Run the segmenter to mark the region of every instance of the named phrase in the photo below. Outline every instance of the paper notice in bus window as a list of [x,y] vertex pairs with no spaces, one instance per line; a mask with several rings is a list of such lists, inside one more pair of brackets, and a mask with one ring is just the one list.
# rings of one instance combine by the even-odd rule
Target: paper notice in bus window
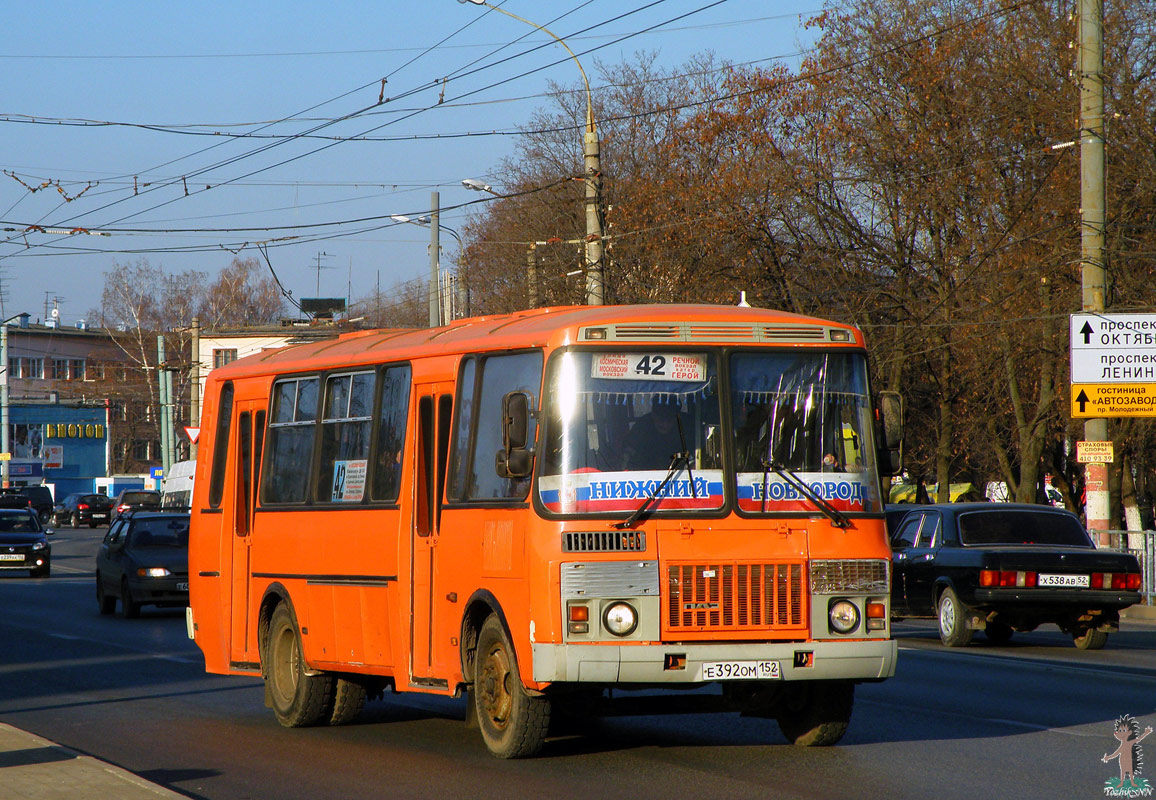
[[703,382],[706,378],[707,365],[705,354],[657,353],[603,353],[592,356],[592,377],[605,379],[632,380],[658,380],[692,382]]
[[357,460],[335,461],[334,466],[331,500],[335,502],[357,502],[362,500],[364,496],[367,470],[367,460]]

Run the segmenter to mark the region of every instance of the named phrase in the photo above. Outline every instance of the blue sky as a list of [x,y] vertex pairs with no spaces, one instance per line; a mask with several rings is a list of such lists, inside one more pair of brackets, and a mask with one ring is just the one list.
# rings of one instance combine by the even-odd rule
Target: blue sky
[[[551,40],[531,27],[485,8],[449,0],[404,3],[300,2],[105,3],[64,1],[51,7],[20,3],[5,10],[6,34],[0,58],[7,79],[0,106],[0,275],[5,316],[25,311],[40,319],[57,298],[62,321],[71,325],[98,306],[105,273],[115,264],[144,259],[171,272],[198,269],[214,275],[237,255],[261,258],[253,244],[264,241],[277,276],[294,297],[359,296],[428,275],[428,230],[389,221],[389,216],[428,214],[431,191],[439,191],[443,226],[461,227],[467,210],[452,208],[485,197],[461,187],[462,178],[480,178],[500,189],[499,160],[513,152],[516,137],[482,133],[513,130],[547,102],[548,81],[577,86],[578,70],[557,44],[526,52]],[[794,69],[811,35],[802,22],[821,10],[822,0],[506,0],[501,7],[553,30],[576,52],[598,92],[595,64],[630,60],[638,51],[657,52],[657,65],[673,69],[705,50],[734,63],[779,58]],[[442,234],[443,264],[453,257],[454,237]],[[78,229],[109,232],[104,236],[52,232]],[[363,135],[376,141],[338,141]]]

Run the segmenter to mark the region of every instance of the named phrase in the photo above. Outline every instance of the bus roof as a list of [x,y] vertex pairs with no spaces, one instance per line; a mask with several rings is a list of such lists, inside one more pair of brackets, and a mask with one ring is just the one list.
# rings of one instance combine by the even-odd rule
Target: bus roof
[[217,380],[325,367],[375,363],[396,358],[401,350],[405,358],[456,353],[534,347],[556,347],[579,343],[614,342],[626,345],[763,343],[767,344],[864,346],[863,333],[850,325],[792,313],[745,307],[698,304],[577,306],[540,308],[499,315],[464,318],[437,328],[356,330],[334,338],[263,351],[211,371]]

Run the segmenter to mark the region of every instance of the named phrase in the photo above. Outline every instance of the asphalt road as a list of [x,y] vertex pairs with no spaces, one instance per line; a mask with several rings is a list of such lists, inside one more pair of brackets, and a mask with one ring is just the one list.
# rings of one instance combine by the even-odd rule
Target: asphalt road
[[[146,609],[138,621],[98,615],[92,579],[93,553],[103,530],[62,531],[55,537],[53,575],[48,581],[0,575],[0,720],[120,766],[190,797],[218,800],[261,798],[591,797],[606,798],[850,798],[1103,797],[1105,781],[1118,775],[1116,764],[1100,761],[1118,745],[1111,733],[1117,716],[1129,713],[1156,727],[1156,623],[1128,622],[1102,652],[1081,653],[1055,628],[1024,635],[997,649],[978,637],[966,650],[940,647],[931,623],[901,623],[895,628],[901,650],[897,677],[885,683],[859,686],[851,729],[837,748],[805,749],[788,746],[773,722],[724,714],[626,717],[594,721],[577,734],[552,739],[538,759],[505,763],[489,756],[477,732],[464,727],[464,701],[401,693],[369,704],[357,724],[341,728],[281,729],[265,706],[259,680],[205,675],[199,651],[186,637],[183,612]],[[1156,737],[1149,744],[1156,765]]]

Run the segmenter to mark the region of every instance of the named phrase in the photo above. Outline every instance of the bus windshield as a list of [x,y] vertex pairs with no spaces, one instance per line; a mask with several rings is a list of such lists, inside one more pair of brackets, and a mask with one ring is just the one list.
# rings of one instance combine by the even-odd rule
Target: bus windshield
[[[652,511],[716,511],[726,504],[728,491],[744,514],[881,511],[864,356],[853,353],[737,351],[728,356],[726,388],[721,390],[716,352],[569,351],[552,358],[548,371],[538,490],[540,502],[549,511],[562,514],[631,513],[648,500]],[[733,463],[733,476],[723,469]]]
[[717,356],[704,352],[567,351],[552,360],[549,372],[539,496],[546,509],[559,513],[630,512],[651,497],[657,510],[722,508],[724,502]]
[[[730,357],[730,403],[733,415],[738,508],[750,512],[809,510],[822,503],[841,512],[881,511],[875,457],[871,404],[868,397],[865,358],[855,353],[799,353],[737,352]],[[796,488],[801,481],[805,491]]]

